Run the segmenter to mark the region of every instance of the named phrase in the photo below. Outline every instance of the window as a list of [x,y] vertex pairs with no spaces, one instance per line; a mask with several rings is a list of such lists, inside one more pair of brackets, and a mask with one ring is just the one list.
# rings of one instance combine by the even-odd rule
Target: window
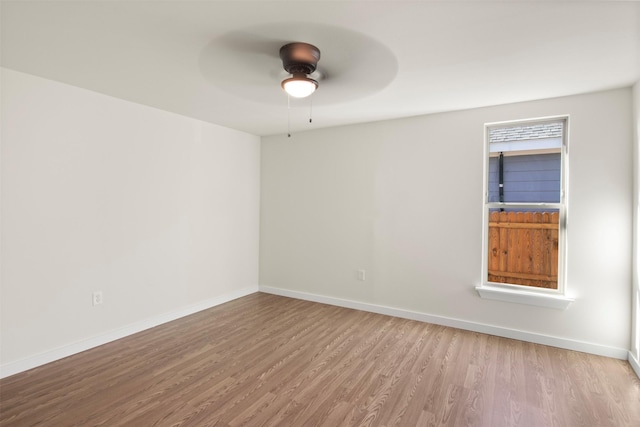
[[567,117],[558,117],[523,121],[487,124],[485,128],[485,176],[483,260],[482,283],[478,289],[480,296],[539,305],[565,306],[572,300],[565,297],[564,270],[564,261],[566,210],[566,177]]

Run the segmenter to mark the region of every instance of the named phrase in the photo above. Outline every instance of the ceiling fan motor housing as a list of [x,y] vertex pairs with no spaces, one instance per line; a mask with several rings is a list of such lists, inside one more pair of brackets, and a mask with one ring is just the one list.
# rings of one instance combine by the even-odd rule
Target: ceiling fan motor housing
[[320,58],[320,52],[318,48],[308,43],[296,42],[287,44],[281,47],[279,54],[282,60],[284,69],[291,74],[311,74],[316,70],[317,64]]

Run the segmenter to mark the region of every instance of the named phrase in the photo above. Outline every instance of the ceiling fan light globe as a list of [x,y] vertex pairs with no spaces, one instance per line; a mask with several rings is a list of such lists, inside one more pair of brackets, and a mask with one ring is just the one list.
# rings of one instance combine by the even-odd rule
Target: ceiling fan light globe
[[318,88],[318,82],[305,76],[293,76],[293,77],[286,79],[282,82],[282,88],[291,96],[297,98],[303,98],[308,96],[312,94]]

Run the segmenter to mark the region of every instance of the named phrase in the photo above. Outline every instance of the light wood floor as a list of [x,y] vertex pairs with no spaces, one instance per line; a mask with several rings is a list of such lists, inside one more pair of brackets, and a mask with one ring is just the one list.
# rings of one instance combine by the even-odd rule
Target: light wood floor
[[640,383],[627,362],[424,323],[259,293],[234,301],[0,381],[0,425],[5,426],[263,426],[488,426],[640,426]]

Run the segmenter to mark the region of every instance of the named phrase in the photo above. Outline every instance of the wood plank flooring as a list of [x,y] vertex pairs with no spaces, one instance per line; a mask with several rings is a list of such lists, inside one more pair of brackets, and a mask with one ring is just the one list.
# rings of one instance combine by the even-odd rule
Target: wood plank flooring
[[0,380],[0,426],[428,426],[617,426],[640,426],[640,383],[627,362],[440,326],[265,294],[257,293],[41,367]]

